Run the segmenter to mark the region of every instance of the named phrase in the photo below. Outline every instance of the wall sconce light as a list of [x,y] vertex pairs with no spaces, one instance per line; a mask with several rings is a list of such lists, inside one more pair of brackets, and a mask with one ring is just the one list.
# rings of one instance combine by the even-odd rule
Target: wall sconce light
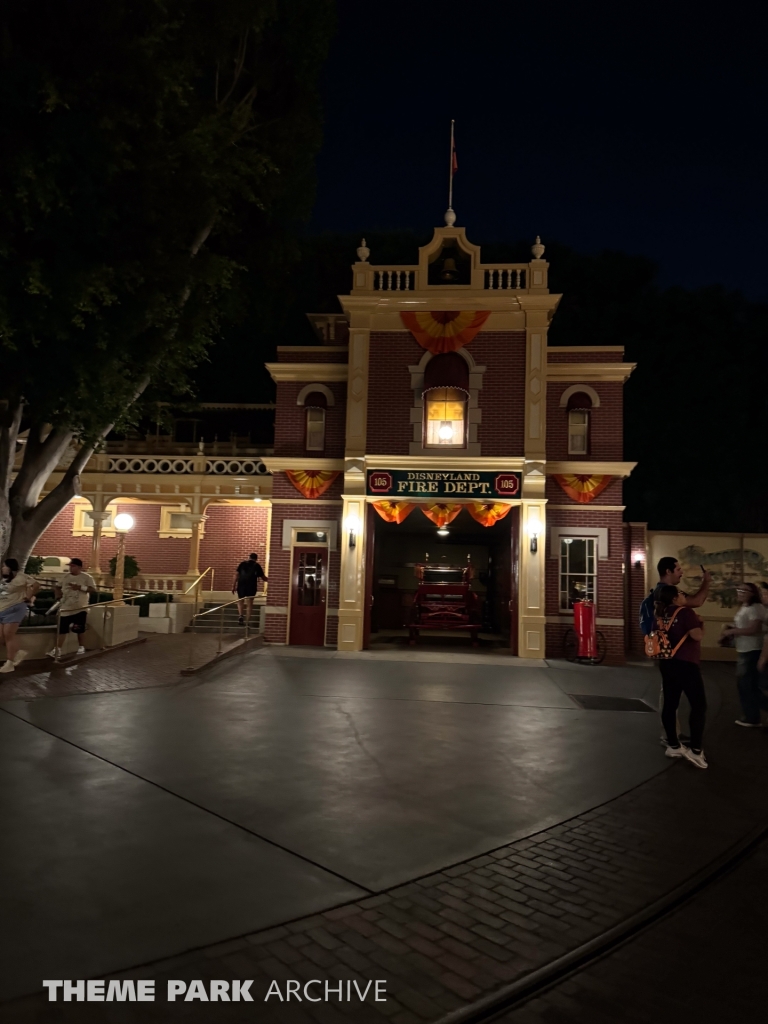
[[346,526],[348,533],[348,545],[350,549],[356,548],[356,538],[360,528],[360,520],[358,516],[354,514],[352,514],[347,517]]
[[643,563],[641,559],[637,559],[634,564],[635,569],[638,570],[642,569],[643,565]]
[[537,553],[538,547],[538,532],[532,531],[530,535],[530,553],[533,554]]

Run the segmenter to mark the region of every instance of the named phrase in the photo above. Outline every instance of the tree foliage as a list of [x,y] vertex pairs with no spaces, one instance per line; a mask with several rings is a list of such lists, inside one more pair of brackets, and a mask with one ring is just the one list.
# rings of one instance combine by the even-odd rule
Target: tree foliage
[[[286,227],[309,212],[312,196],[312,163],[321,135],[317,80],[331,31],[331,0],[125,0],[28,3],[10,0],[0,15],[0,335],[2,426],[0,458],[0,549],[25,557],[30,545],[75,492],[79,472],[106,432],[136,413],[139,398],[187,389],[190,371],[220,332],[222,318],[237,310],[244,273],[260,273],[287,253]],[[76,454],[60,485],[37,503],[51,470],[74,441]],[[29,428],[21,469],[11,486],[12,457],[20,428]]]

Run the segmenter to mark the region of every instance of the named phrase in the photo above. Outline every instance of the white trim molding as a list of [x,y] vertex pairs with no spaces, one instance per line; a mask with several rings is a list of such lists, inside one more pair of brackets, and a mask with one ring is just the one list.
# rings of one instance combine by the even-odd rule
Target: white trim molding
[[637,462],[619,462],[574,460],[572,461],[547,461],[546,466],[546,475],[558,474],[589,475],[597,474],[618,477],[628,477],[636,466]]
[[[334,551],[338,549],[338,531],[339,525],[338,520],[301,520],[287,519],[282,521],[282,550],[290,550],[293,545],[293,530],[321,531],[328,533],[328,549]],[[317,546],[324,546],[320,542]]]
[[275,383],[286,382],[346,382],[348,378],[348,365],[344,363],[265,363],[266,368]]
[[607,527],[588,527],[574,524],[573,526],[549,526],[550,549],[549,547],[549,558],[560,558],[560,538],[597,538],[598,561],[609,559],[609,532]]
[[314,382],[306,385],[298,394],[296,404],[300,406],[304,405],[307,397],[312,393],[317,392],[323,394],[327,401],[328,407],[335,406],[335,397],[328,387],[321,383]]
[[600,381],[625,383],[635,368],[636,363],[616,362],[607,362],[605,363],[547,363],[547,380],[552,381]]
[[562,394],[560,398],[560,407],[565,409],[571,396],[578,393],[584,393],[591,399],[593,409],[601,406],[600,399],[598,394],[593,388],[586,384],[575,384],[566,389]]

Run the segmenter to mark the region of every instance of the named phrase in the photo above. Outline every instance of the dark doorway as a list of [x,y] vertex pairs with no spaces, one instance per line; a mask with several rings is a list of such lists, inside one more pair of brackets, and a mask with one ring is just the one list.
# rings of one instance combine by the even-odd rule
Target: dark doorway
[[326,548],[295,547],[293,553],[289,641],[290,645],[315,646],[323,646],[325,640],[327,574],[328,557]]
[[[417,586],[415,564],[426,561],[446,565],[466,565],[468,556],[474,570],[472,588],[477,594],[482,606],[482,626],[480,638],[482,644],[517,649],[517,542],[519,509],[514,506],[506,517],[490,527],[481,526],[464,508],[447,528],[447,535],[440,535],[436,526],[417,507],[402,524],[386,523],[370,505],[369,522],[373,535],[371,566],[367,574],[366,617],[370,622],[370,634],[366,628],[366,647],[369,637],[373,644],[407,642],[407,626]],[[434,631],[428,642],[439,643],[450,638],[453,644],[472,643],[469,634]]]

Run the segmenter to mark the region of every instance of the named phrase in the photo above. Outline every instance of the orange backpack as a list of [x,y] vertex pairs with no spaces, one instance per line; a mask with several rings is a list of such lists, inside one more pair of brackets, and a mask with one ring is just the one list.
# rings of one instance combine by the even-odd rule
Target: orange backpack
[[644,637],[645,653],[649,658],[663,660],[672,659],[690,633],[686,632],[673,649],[669,636],[669,630],[681,608],[677,608],[669,619],[656,620],[656,627],[649,634]]

